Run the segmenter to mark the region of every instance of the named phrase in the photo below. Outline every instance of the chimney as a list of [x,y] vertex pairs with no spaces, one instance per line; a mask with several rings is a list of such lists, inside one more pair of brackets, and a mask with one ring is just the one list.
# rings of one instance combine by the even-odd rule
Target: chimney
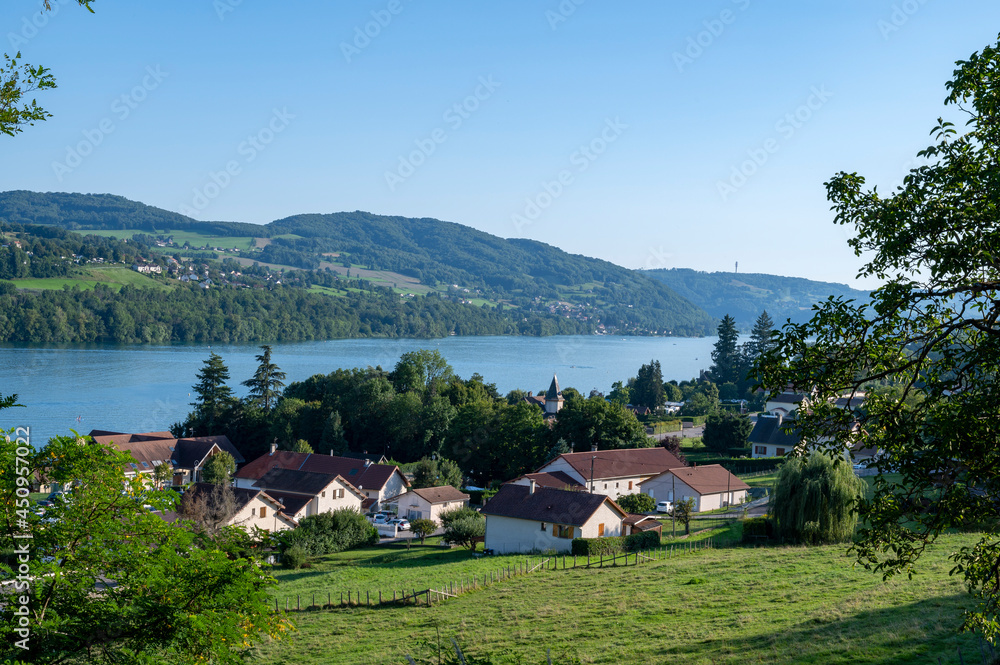
[[364,461],[364,468],[366,468],[370,467],[372,463],[371,460],[366,458]]
[[533,479],[529,479],[529,494],[533,494],[535,493],[536,485],[536,481]]
[[277,443],[275,439],[270,445],[270,455],[272,455],[276,452],[277,448]]
[[591,448],[591,452],[597,452],[598,450],[598,445],[596,444],[592,444]]
[[334,455],[334,451],[332,448],[329,453],[331,457],[336,456]]

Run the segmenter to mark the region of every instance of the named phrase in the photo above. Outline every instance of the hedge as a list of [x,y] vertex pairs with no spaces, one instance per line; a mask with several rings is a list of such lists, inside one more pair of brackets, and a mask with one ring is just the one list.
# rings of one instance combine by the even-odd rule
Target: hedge
[[765,517],[755,517],[743,521],[742,526],[742,538],[744,542],[755,541],[762,537],[769,538],[773,538],[773,522],[769,519]]
[[616,554],[624,552],[633,552],[658,547],[660,543],[660,534],[655,531],[647,531],[626,536],[610,537],[588,539],[584,538],[577,538],[572,541],[572,555],[577,556]]
[[465,489],[464,492],[468,494],[470,498],[469,501],[470,505],[482,505],[494,495],[497,493],[498,489],[473,490]]

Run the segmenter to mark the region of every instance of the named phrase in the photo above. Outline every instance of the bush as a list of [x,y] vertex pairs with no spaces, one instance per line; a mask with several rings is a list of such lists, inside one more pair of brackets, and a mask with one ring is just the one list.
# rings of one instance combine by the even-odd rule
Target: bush
[[584,538],[577,538],[572,541],[572,554],[578,556],[615,554],[625,552],[633,552],[651,549],[660,546],[660,535],[654,531],[648,531],[625,536],[609,537],[588,539]]
[[755,517],[743,521],[742,526],[742,538],[744,542],[755,542],[763,537],[769,539],[773,537],[774,531],[773,523],[768,519],[764,517]]
[[631,494],[620,497],[617,501],[618,505],[627,512],[636,514],[653,512],[656,507],[656,503],[654,499],[648,495],[644,494]]
[[463,518],[470,517],[480,519],[484,519],[478,511],[468,507],[460,507],[439,514],[439,518],[443,527],[447,529],[456,521]]
[[296,545],[300,546],[307,555],[314,556],[333,553],[364,545],[377,544],[379,539],[378,532],[363,515],[352,509],[346,508],[330,512],[309,516],[301,520],[297,528],[280,534],[284,552]]
[[281,562],[286,568],[295,569],[302,568],[309,559],[304,547],[300,544],[296,543],[287,548],[283,553],[281,557]]
[[473,515],[464,515],[452,519],[445,528],[442,540],[447,543],[460,545],[474,551],[477,544],[485,535],[485,518],[472,510]]

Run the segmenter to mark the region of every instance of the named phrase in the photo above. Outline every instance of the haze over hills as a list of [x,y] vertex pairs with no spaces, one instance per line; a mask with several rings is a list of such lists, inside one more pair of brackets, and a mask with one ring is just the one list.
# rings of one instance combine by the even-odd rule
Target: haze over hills
[[[705,335],[714,331],[713,318],[649,276],[604,261],[567,253],[544,243],[522,239],[503,239],[462,225],[437,220],[382,216],[364,212],[295,215],[263,225],[232,222],[203,222],[117,196],[15,191],[0,194],[0,219],[13,223],[55,225],[72,230],[135,231],[168,239],[176,232],[193,232],[208,236],[245,237],[249,246],[239,256],[270,264],[332,271],[356,277],[360,274],[381,280],[380,285],[421,293],[418,287],[492,307],[510,307],[583,321],[595,329],[625,334]],[[194,248],[197,242],[190,239],[184,243]]]
[[755,273],[703,272],[690,269],[675,268],[644,271],[646,275],[662,282],[680,295],[718,319],[729,313],[736,321],[737,327],[744,332],[749,331],[762,310],[766,310],[778,327],[790,320],[794,323],[803,323],[810,318],[813,305],[832,296],[849,298],[866,303],[870,298],[869,292],[850,288],[842,284],[815,281],[802,278]]
[[85,233],[89,230],[125,239],[139,233],[166,241],[159,253],[235,259],[246,265],[255,261],[266,265],[318,271],[394,290],[404,297],[434,294],[458,303],[500,311],[514,307],[541,316],[572,320],[592,330],[628,334],[702,335],[715,333],[716,320],[730,313],[741,330],[748,331],[761,311],[766,309],[777,324],[808,320],[812,305],[833,295],[865,300],[869,293],[838,284],[763,274],[707,273],[689,269],[633,271],[599,259],[570,254],[550,245],[527,239],[505,239],[459,224],[432,219],[382,216],[361,211],[294,215],[265,224],[202,221],[111,194],[46,193],[13,191],[0,193],[0,222],[49,225]]

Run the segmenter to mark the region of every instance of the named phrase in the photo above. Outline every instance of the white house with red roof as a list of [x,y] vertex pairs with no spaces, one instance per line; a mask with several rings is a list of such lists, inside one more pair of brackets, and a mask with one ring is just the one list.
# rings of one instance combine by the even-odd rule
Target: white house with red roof
[[274,450],[248,463],[234,475],[235,487],[259,488],[257,483],[274,469],[280,469],[339,476],[365,496],[362,510],[373,511],[382,509],[387,502],[408,490],[410,484],[397,466],[376,463],[366,460],[311,453],[299,453],[288,451]]
[[536,474],[547,474],[553,477],[567,477],[590,492],[604,495],[616,500],[619,496],[640,493],[639,483],[671,468],[684,467],[683,463],[674,455],[662,447],[606,450],[563,454],[550,461],[537,470]]
[[541,487],[532,483],[528,485],[504,484],[480,511],[486,519],[485,547],[499,553],[511,553],[554,550],[558,552],[571,552],[573,538],[597,538],[624,535],[624,522],[629,515],[606,495]]
[[320,473],[274,467],[252,485],[267,492],[269,496],[280,502],[285,513],[297,520],[316,514],[347,508],[360,512],[367,496],[338,474]]
[[470,496],[449,485],[434,487],[412,489],[393,500],[397,505],[397,515],[409,520],[428,519],[440,523],[440,517],[441,513],[468,506]]
[[641,483],[642,490],[656,501],[683,501],[689,498],[694,499],[694,511],[698,512],[712,510],[741,503],[745,500],[749,486],[719,464],[691,467],[681,467],[670,469]]

